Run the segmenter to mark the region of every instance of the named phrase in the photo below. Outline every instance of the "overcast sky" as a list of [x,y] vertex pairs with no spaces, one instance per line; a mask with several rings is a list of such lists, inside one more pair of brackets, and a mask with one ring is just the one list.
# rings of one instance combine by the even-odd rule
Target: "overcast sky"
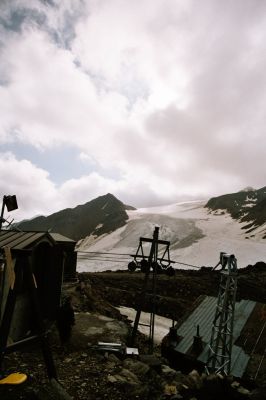
[[20,210],[11,215],[18,219],[52,212],[82,204],[98,196],[111,192],[124,202],[138,207],[172,203],[188,199],[206,199],[216,195],[238,191],[247,186],[265,187],[266,138],[266,1],[259,0],[6,0],[0,1],[0,195],[16,194]]

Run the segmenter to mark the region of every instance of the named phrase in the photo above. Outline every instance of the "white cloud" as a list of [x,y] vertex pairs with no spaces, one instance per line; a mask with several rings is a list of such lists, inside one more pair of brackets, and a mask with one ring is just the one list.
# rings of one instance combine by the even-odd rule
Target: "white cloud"
[[20,219],[25,217],[29,218],[34,215],[42,213],[48,213],[55,209],[57,205],[57,191],[55,185],[49,180],[49,176],[47,172],[37,167],[27,160],[18,161],[12,153],[0,153],[0,186],[2,189],[2,195],[16,195],[18,203],[19,209],[13,212],[12,213],[12,218]]
[[[28,194],[27,201],[31,205],[30,197],[35,200],[33,210],[49,208],[43,199],[38,200],[42,187],[54,207],[66,207],[85,202],[98,195],[111,192],[132,205],[144,205],[175,201],[186,197],[206,197],[221,193],[238,190],[247,185],[258,187],[265,185],[264,169],[266,80],[265,71],[265,3],[253,0],[237,1],[226,3],[218,1],[173,1],[149,0],[129,2],[118,0],[102,1],[98,0],[74,1],[68,0],[51,6],[48,2],[16,1],[5,7],[5,21],[12,21],[12,10],[28,10],[19,29],[14,31],[6,26],[1,28],[3,40],[0,49],[0,69],[3,83],[0,87],[0,145],[4,146],[11,142],[29,144],[43,150],[64,145],[76,147],[80,153],[80,161],[94,166],[94,171],[77,179],[69,179],[59,187],[54,184],[46,171],[28,161],[9,155],[8,162],[25,166],[40,180]],[[11,178],[22,197],[23,176],[18,174],[19,179]],[[6,155],[2,155],[2,162],[7,163]],[[9,186],[3,185],[3,190],[9,190]],[[109,171],[116,171],[115,178]]]

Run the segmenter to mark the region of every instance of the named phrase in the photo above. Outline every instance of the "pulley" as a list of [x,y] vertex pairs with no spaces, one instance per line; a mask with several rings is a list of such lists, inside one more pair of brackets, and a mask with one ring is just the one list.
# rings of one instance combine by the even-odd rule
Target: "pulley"
[[149,268],[150,268],[149,263],[144,257],[140,262],[140,266],[141,272],[145,273],[148,272]]
[[132,272],[134,272],[136,270],[137,266],[135,262],[134,261],[130,261],[132,262],[129,262],[128,266],[128,270]]

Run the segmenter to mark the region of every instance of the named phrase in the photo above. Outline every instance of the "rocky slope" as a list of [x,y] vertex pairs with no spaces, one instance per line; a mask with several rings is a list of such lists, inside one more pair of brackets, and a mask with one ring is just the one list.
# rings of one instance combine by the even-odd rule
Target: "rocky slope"
[[[249,188],[245,190],[236,193],[228,194],[212,198],[208,201],[205,207],[213,211],[222,211],[227,212],[233,217],[231,218],[237,219],[241,222],[248,222],[243,228],[248,232],[252,232],[257,228],[264,225],[266,222],[266,187],[263,188],[256,190]],[[263,239],[266,239],[266,227],[264,227],[264,232]]]
[[126,211],[128,209],[134,209],[133,207],[127,206],[110,193],[99,197],[83,205],[79,205],[73,209],[69,208],[47,216],[39,216],[30,220],[23,221],[17,224],[18,228],[24,231],[47,231],[59,233],[77,241],[87,236],[92,235],[96,237],[113,231],[122,226],[126,223],[128,217]]

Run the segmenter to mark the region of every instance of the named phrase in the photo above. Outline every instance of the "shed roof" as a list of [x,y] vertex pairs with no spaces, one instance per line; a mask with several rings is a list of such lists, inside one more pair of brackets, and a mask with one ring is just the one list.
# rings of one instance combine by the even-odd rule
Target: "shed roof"
[[0,248],[7,246],[14,250],[21,250],[26,248],[33,244],[35,242],[40,240],[40,239],[45,237],[50,239],[50,241],[54,241],[54,240],[48,233],[44,232],[26,232],[7,230],[4,230],[0,231]]
[[[177,327],[177,334],[183,338],[176,346],[175,349],[177,352],[185,354],[189,352],[193,343],[193,339],[196,333],[196,328],[199,324],[200,334],[205,345],[209,343],[211,338],[212,326],[214,316],[217,302],[217,298],[208,296],[206,296],[198,306],[188,317],[184,322]],[[239,337],[256,304],[255,302],[248,300],[241,300],[240,302],[236,302],[235,307],[233,340],[232,355],[232,367],[231,371],[234,376],[241,377],[245,371],[250,357],[242,348],[234,344]],[[199,361],[206,362],[208,355],[208,345],[206,345],[198,358]]]
[[67,237],[59,233],[57,233],[49,232],[50,236],[57,242],[70,242],[74,244],[77,242],[75,241],[74,240]]

